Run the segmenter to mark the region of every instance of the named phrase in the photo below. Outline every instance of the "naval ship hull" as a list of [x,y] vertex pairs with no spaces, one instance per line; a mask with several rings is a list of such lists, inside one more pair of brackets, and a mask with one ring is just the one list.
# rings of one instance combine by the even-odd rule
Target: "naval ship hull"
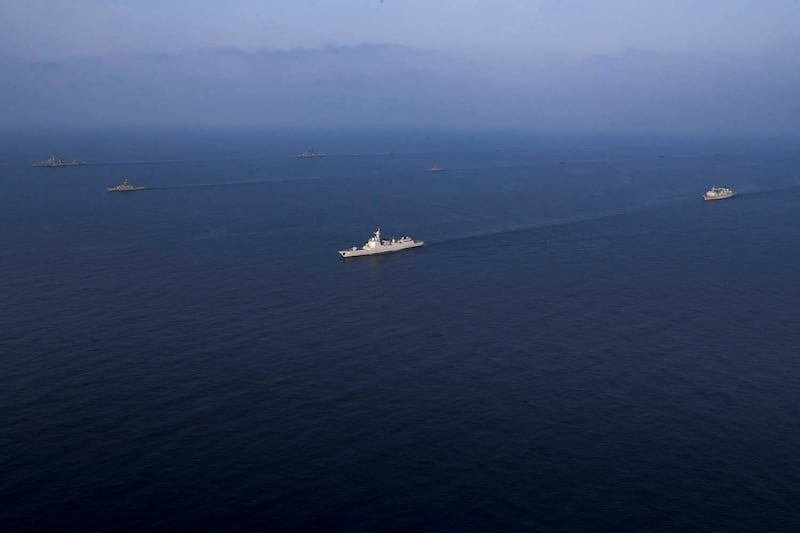
[[378,246],[374,248],[368,249],[359,248],[339,251],[341,257],[346,258],[362,256],[375,255],[394,252],[423,246],[425,241],[412,241],[410,242],[396,243]]
[[707,196],[704,196],[704,201],[712,201],[723,200],[732,198],[736,196],[736,193],[729,193],[731,194],[716,196],[711,197]]
[[32,164],[32,167],[43,168],[56,168],[67,167],[84,166],[86,163],[82,161],[72,160],[74,161],[69,161],[57,159],[52,159],[44,161],[36,162]]

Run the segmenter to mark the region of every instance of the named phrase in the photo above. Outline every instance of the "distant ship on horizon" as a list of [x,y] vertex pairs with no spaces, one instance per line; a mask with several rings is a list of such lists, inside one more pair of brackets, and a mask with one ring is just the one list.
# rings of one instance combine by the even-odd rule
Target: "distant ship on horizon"
[[143,186],[136,186],[129,184],[127,177],[123,182],[123,183],[115,187],[106,188],[107,192],[131,192],[138,191],[147,189]]
[[313,150],[307,150],[296,156],[299,158],[311,158],[324,157],[327,155],[323,153],[318,153]]
[[34,167],[61,167],[80,166],[85,165],[85,162],[76,160],[68,161],[52,156],[48,159],[43,161],[35,162],[31,165]]
[[429,168],[425,170],[428,172],[440,172],[444,171],[444,169],[436,164],[435,163]]

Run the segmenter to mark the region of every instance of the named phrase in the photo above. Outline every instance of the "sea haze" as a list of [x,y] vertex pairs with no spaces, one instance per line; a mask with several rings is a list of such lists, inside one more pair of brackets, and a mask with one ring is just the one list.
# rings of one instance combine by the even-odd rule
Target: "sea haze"
[[[800,155],[789,142],[425,132],[100,132],[4,135],[0,155],[0,479],[0,523],[8,530],[140,528],[486,530],[796,530],[800,525],[800,308]],[[336,250],[362,244],[379,225],[386,235],[426,240],[422,249],[344,262]],[[88,161],[85,167],[52,169],[29,166],[53,154]],[[701,194],[712,185],[729,185],[739,193],[734,200],[704,203]],[[104,192],[124,178],[149,189],[128,195]],[[293,156],[311,147],[329,157],[305,160]],[[435,162],[447,170],[434,174],[424,172]]]

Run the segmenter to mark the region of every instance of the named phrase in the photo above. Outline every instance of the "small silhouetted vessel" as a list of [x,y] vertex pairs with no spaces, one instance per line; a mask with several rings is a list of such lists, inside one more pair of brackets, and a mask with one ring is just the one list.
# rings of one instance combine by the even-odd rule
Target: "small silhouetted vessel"
[[324,157],[327,155],[323,153],[318,153],[313,150],[307,150],[297,156],[299,158],[311,158]]
[[444,169],[436,164],[435,163],[429,168],[425,170],[428,172],[440,172],[444,171]]
[[347,250],[340,250],[339,253],[343,258],[370,255],[392,252],[423,246],[424,241],[415,240],[408,236],[397,239],[382,239],[380,228],[378,228],[371,238],[361,248],[353,247]]
[[145,186],[136,186],[129,184],[128,180],[124,179],[123,183],[115,187],[106,188],[108,192],[132,192],[136,191],[145,190]]
[[35,162],[31,165],[34,167],[61,167],[80,166],[85,165],[85,162],[75,160],[71,161],[67,161],[63,159],[52,156],[50,158],[44,161]]
[[730,198],[734,197],[736,193],[731,189],[727,187],[713,187],[705,193],[703,197],[705,201],[721,200]]

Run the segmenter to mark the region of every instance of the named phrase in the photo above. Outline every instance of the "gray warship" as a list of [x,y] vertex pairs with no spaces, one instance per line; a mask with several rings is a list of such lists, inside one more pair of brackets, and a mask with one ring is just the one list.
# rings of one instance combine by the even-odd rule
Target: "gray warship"
[[347,250],[340,250],[339,253],[343,258],[372,255],[397,251],[424,246],[424,241],[416,240],[408,236],[397,239],[382,239],[380,227],[378,228],[371,238],[360,248],[354,247]]
[[297,156],[299,158],[313,158],[324,157],[327,155],[323,153],[318,153],[313,150],[307,150]]
[[80,166],[85,165],[85,162],[76,160],[68,161],[52,156],[48,159],[43,161],[35,162],[31,165],[34,167],[63,167]]
[[129,184],[128,180],[124,179],[123,183],[115,187],[112,187],[105,189],[109,192],[132,192],[136,191],[145,190],[145,186],[136,186]]

